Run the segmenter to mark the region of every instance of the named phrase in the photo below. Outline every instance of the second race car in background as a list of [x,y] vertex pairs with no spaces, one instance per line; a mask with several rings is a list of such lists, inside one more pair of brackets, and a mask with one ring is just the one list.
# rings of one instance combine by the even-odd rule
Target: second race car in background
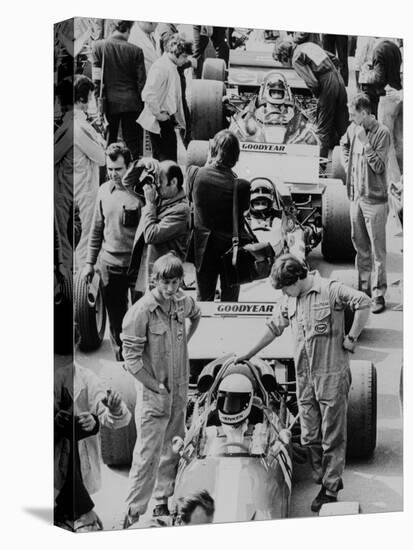
[[231,51],[230,66],[227,72],[224,61],[217,59],[207,59],[204,65],[203,80],[193,80],[189,89],[193,140],[189,145],[187,153],[187,164],[202,166],[207,160],[209,141],[220,129],[228,128],[236,134],[240,141],[241,152],[239,160],[234,169],[238,176],[245,178],[252,182],[257,179],[269,180],[274,187],[277,206],[283,210],[286,220],[283,225],[287,233],[301,229],[302,246],[307,253],[320,243],[323,256],[330,261],[353,261],[355,253],[352,243],[348,199],[344,182],[344,171],[341,165],[339,148],[335,148],[329,159],[319,159],[319,142],[314,122],[315,100],[306,86],[293,69],[285,69],[275,62],[269,52],[245,52]]

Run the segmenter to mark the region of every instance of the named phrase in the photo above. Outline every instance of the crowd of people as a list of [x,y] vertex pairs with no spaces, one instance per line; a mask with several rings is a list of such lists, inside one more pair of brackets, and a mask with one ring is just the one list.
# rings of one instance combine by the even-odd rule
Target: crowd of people
[[[226,284],[220,257],[233,245],[233,192],[238,189],[239,245],[250,242],[244,219],[255,227],[268,230],[281,223],[271,187],[237,178],[234,170],[240,155],[240,142],[230,130],[221,130],[210,141],[208,160],[204,167],[189,166],[185,171],[178,163],[178,139],[186,147],[191,138],[191,119],[186,97],[188,70],[193,78],[200,78],[204,51],[210,38],[218,56],[228,64],[232,29],[194,26],[192,42],[179,34],[175,24],[119,21],[101,27],[102,36],[91,42],[93,73],[64,77],[55,88],[63,119],[55,132],[55,226],[60,249],[58,271],[72,273],[90,283],[97,267],[100,273],[114,356],[136,380],[137,400],[135,415],[138,437],[133,454],[123,527],[138,527],[152,497],[155,501],[154,518],[169,516],[168,499],[173,493],[178,457],[171,449],[172,437],[184,435],[189,369],[187,342],[196,330],[201,317],[198,301],[239,301],[240,286]],[[350,206],[352,238],[356,253],[358,290],[325,279],[309,269],[305,260],[279,250],[270,278],[272,285],[284,294],[261,340],[236,360],[246,362],[290,326],[295,340],[297,389],[303,444],[308,450],[315,480],[322,487],[310,508],[317,512],[323,503],[335,501],[342,482],[346,444],[346,414],[350,383],[349,358],[371,310],[376,314],[385,310],[386,274],[386,226],[390,186],[402,180],[394,140],[394,120],[402,105],[400,72],[402,59],[399,45],[390,39],[357,41],[357,95],[348,99],[348,37],[278,32],[273,57],[294,68],[318,99],[317,130],[321,145],[320,156],[327,156],[334,146],[340,143]],[[77,364],[56,375],[55,410],[57,469],[56,523],[77,530],[96,530],[102,527],[90,496],[100,487],[98,432],[101,425],[115,429],[128,423],[132,415],[116,392],[105,393],[97,377]],[[181,509],[182,523],[212,522],[215,504],[207,492],[188,496]],[[185,292],[184,261],[195,265],[197,293],[196,300]],[[344,307],[349,304],[356,313],[348,334],[344,334]],[[150,137],[152,157],[144,157],[144,130]],[[76,439],[71,440],[71,417],[76,417]],[[73,506],[72,482],[82,498]],[[74,217],[80,224],[80,237],[70,223]]]

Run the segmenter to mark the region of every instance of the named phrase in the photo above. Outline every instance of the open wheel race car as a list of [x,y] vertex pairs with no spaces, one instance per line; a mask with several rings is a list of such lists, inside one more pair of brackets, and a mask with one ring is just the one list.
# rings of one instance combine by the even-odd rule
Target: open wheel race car
[[241,151],[239,160],[234,169],[238,177],[253,181],[257,179],[269,180],[275,189],[276,201],[289,220],[284,226],[288,233],[301,228],[302,248],[308,252],[320,243],[323,256],[329,261],[353,261],[355,253],[352,243],[348,199],[345,184],[345,173],[341,164],[339,147],[334,148],[330,159],[320,159],[319,153],[320,147],[314,124],[315,100],[306,86],[293,69],[286,69],[277,64],[268,52],[244,52],[232,51],[228,75],[223,61],[218,59],[206,59],[203,70],[203,80],[193,80],[189,90],[193,140],[187,149],[187,165],[203,166],[207,160],[210,139],[223,128],[228,128],[239,137]]
[[[294,480],[293,475],[294,461],[301,463],[306,459],[306,453],[300,445],[300,427],[295,390],[295,374],[291,333],[288,329],[251,361],[234,365],[234,351],[257,340],[263,328],[265,318],[271,316],[276,304],[268,302],[218,303],[201,303],[202,317],[200,327],[189,344],[190,358],[190,382],[187,412],[187,431],[184,441],[175,441],[180,457],[174,497],[175,501],[197,490],[207,489],[216,502],[215,522],[241,521],[287,517]],[[372,363],[365,361],[351,361],[352,386],[349,393],[347,458],[367,459],[373,454],[376,444],[376,370]],[[254,393],[248,418],[242,429],[232,430],[221,422],[217,407],[221,382],[227,375],[243,373],[251,380]],[[135,424],[133,418],[129,426],[115,432],[102,428],[101,435],[103,461],[109,465],[130,465],[136,434]],[[115,391],[119,391],[133,413],[136,400],[136,392],[132,376],[119,368],[101,374]]]

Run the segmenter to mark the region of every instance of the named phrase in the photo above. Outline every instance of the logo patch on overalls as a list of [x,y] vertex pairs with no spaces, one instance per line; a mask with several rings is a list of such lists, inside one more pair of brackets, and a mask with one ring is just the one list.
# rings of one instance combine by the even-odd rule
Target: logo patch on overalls
[[326,332],[328,325],[327,323],[318,323],[315,327],[315,331],[320,334]]

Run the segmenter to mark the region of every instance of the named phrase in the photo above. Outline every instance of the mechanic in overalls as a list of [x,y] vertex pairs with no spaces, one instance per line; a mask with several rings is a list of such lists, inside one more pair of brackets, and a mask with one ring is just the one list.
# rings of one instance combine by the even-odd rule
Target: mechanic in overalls
[[331,54],[322,49],[319,45],[312,42],[306,42],[295,45],[290,41],[282,40],[275,44],[273,55],[274,59],[286,66],[292,66],[297,73],[304,81],[310,90],[317,98],[317,113],[316,117],[317,133],[321,143],[320,152],[320,157],[327,158],[330,149],[339,144],[339,140],[346,130],[349,123],[349,117],[347,105],[347,93],[343,79],[335,64],[339,61]]
[[[155,288],[147,293],[130,308],[123,321],[123,331],[121,335],[126,368],[136,379],[137,397],[135,413],[137,436],[129,478],[129,488],[126,500],[127,510],[123,527],[128,528],[135,525],[146,510],[152,494],[156,503],[153,513],[154,517],[169,516],[168,499],[173,493],[179,456],[172,451],[172,440],[174,436],[184,437],[189,371],[187,343],[197,328],[201,315],[200,310],[193,298],[187,296],[180,289],[184,274],[182,261],[171,251],[154,261],[152,275]],[[188,317],[190,322],[187,335],[185,322]]]
[[[245,354],[238,357],[236,361],[243,361],[252,357],[283,333],[287,326],[291,327],[294,344],[294,357],[296,373],[297,393],[301,426],[301,442],[308,450],[314,481],[322,487],[311,505],[311,511],[318,512],[323,504],[337,501],[337,492],[343,488],[342,476],[344,469],[346,452],[348,395],[351,383],[349,352],[354,352],[357,340],[369,317],[371,302],[365,293],[353,289],[338,282],[322,278],[317,271],[308,271],[306,265],[290,253],[279,257],[274,264],[271,273],[271,284],[276,289],[281,289],[284,296],[278,304],[272,317],[267,323],[267,328],[261,339]],[[355,311],[353,325],[346,336],[344,329],[344,309],[347,304]]]

